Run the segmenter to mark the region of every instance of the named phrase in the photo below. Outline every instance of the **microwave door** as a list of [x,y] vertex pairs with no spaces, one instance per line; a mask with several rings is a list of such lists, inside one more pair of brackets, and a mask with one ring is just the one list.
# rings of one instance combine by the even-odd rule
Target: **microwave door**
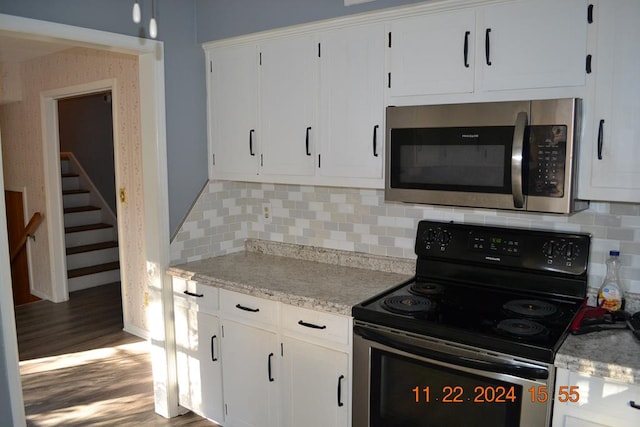
[[522,111],[517,114],[514,131],[511,160],[511,178],[513,202],[514,208],[519,209],[525,209],[525,203],[523,173],[523,158],[526,130],[528,123],[528,117],[527,112]]

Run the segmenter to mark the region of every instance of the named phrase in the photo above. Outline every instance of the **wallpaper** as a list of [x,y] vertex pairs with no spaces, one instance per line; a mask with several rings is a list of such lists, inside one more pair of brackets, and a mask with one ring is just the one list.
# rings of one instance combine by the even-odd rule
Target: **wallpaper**
[[35,289],[45,295],[52,295],[47,232],[48,227],[45,194],[40,98],[41,92],[112,78],[116,79],[116,89],[113,94],[114,104],[114,115],[117,119],[117,129],[118,145],[116,149],[118,186],[127,188],[128,202],[120,205],[118,214],[124,227],[119,233],[127,238],[119,243],[126,248],[128,256],[119,261],[128,275],[122,277],[125,290],[123,301],[125,312],[125,323],[147,330],[144,303],[146,293],[143,224],[143,193],[142,189],[140,111],[138,61],[137,56],[85,48],[75,48],[21,63],[22,101],[0,106],[0,126],[2,130],[2,147],[5,185],[16,187],[28,187],[29,217],[38,210],[44,214],[44,221],[36,235],[36,241],[31,243],[33,266],[32,282]]

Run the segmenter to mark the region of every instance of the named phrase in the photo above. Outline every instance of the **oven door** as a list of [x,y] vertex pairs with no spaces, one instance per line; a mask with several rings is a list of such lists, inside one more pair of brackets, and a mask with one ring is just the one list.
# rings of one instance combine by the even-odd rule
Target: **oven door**
[[425,338],[388,329],[356,322],[354,339],[353,427],[456,427],[460,426],[525,427],[537,427],[550,425],[554,370],[552,365],[516,359],[500,354],[484,352],[450,343]]

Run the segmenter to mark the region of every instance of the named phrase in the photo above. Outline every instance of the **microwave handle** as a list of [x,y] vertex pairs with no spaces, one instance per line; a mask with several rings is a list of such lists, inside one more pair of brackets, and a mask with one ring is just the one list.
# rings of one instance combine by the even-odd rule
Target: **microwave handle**
[[528,125],[528,118],[526,112],[519,112],[516,118],[512,148],[511,166],[512,182],[512,191],[514,206],[516,208],[524,208],[523,179],[522,169],[524,142],[526,126]]

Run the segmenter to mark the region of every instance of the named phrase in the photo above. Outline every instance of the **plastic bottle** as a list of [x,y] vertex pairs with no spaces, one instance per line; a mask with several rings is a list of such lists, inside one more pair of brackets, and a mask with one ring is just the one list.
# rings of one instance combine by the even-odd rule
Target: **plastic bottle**
[[598,292],[597,299],[597,305],[610,311],[616,311],[624,308],[624,294],[619,279],[618,271],[620,263],[619,259],[620,251],[610,251],[610,257],[606,260],[607,270],[605,278]]

